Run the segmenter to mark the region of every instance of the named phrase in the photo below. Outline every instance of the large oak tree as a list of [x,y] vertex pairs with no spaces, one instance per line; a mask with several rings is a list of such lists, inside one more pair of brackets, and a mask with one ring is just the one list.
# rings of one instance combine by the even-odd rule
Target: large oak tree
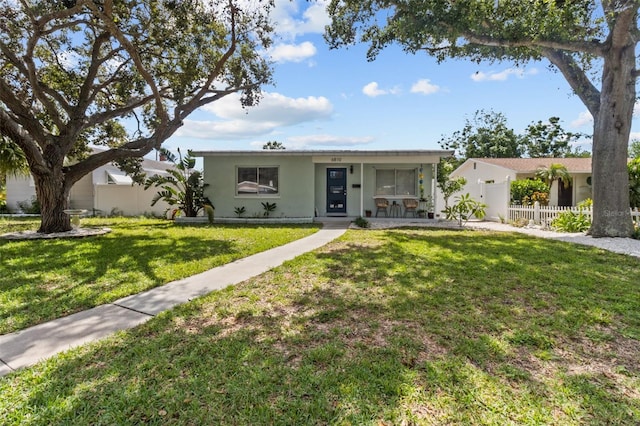
[[638,0],[372,0],[332,0],[328,8],[332,21],[326,32],[326,39],[333,48],[358,42],[370,43],[368,57],[372,59],[389,44],[398,43],[411,53],[423,51],[442,61],[448,58],[466,57],[474,61],[491,60],[512,60],[519,63],[546,58],[563,76],[594,118],[592,176],[594,207],[591,235],[596,236],[631,236],[633,228],[629,210],[627,155],[638,72],[636,65],[636,48],[640,34],[638,27]]
[[[231,93],[240,92],[243,106],[255,105],[260,96],[260,87],[271,80],[271,66],[259,53],[270,46],[272,29],[267,18],[273,1],[213,0],[0,0],[0,133],[15,143],[25,153],[43,212],[39,232],[51,233],[71,229],[68,216],[64,212],[72,185],[85,175],[100,166],[110,162],[131,166],[174,134],[192,112]],[[90,145],[100,146],[101,150],[89,150]]]

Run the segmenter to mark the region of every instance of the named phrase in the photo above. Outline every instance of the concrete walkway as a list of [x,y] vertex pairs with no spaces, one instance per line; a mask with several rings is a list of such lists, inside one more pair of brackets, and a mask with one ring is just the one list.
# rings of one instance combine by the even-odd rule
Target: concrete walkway
[[67,349],[106,337],[117,331],[131,328],[148,320],[159,313],[203,295],[246,280],[269,270],[306,252],[319,248],[343,234],[349,226],[349,222],[343,220],[324,224],[321,230],[305,238],[236,261],[181,280],[175,281],[139,294],[132,295],[98,307],[61,318],[13,333],[0,336],[0,377],[17,369],[32,365]]

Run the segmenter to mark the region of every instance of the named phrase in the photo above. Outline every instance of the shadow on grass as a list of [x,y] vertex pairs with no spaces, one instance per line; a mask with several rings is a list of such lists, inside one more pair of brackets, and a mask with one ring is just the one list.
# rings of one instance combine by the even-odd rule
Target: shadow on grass
[[442,231],[405,230],[363,233],[353,232],[322,249],[300,257],[260,277],[177,308],[132,331],[0,380],[0,420],[7,424],[142,424],[443,424],[637,424],[640,419],[638,338],[628,337],[639,331],[637,308],[638,290],[632,278],[638,271],[637,260],[565,244],[512,235]]
[[[207,237],[183,236],[172,238],[156,231],[146,234],[142,231],[133,235],[110,235],[99,238],[49,241],[45,244],[34,240],[0,244],[2,252],[3,276],[0,281],[3,302],[0,310],[0,332],[10,331],[1,324],[9,320],[13,329],[74,313],[131,294],[146,290],[189,275],[194,268],[185,268],[190,263],[197,263],[200,258],[214,254],[225,259],[236,259],[240,257],[233,242]],[[19,259],[15,264],[11,259]]]

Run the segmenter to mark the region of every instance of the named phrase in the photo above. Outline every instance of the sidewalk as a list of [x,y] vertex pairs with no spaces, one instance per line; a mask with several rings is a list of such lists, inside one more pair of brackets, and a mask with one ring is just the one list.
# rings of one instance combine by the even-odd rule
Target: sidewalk
[[312,235],[285,245],[271,249],[166,285],[120,299],[111,303],[61,318],[10,334],[0,336],[0,377],[17,369],[29,366],[70,348],[103,338],[117,331],[128,329],[145,322],[159,313],[203,295],[246,280],[265,272],[304,253],[320,247],[341,236],[349,226],[348,222],[343,221],[328,224]]

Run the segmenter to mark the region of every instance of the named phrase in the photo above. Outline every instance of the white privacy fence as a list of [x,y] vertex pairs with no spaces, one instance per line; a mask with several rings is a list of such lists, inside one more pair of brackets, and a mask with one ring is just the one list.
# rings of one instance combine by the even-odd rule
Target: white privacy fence
[[[535,224],[540,225],[549,225],[559,215],[564,212],[570,211],[577,214],[581,212],[591,220],[592,216],[592,212],[591,208],[579,208],[575,206],[541,206],[537,201],[533,206],[515,205],[511,205],[508,209],[508,221],[510,222],[522,220],[531,221]],[[640,224],[640,211],[636,208],[629,211],[635,224]]]

